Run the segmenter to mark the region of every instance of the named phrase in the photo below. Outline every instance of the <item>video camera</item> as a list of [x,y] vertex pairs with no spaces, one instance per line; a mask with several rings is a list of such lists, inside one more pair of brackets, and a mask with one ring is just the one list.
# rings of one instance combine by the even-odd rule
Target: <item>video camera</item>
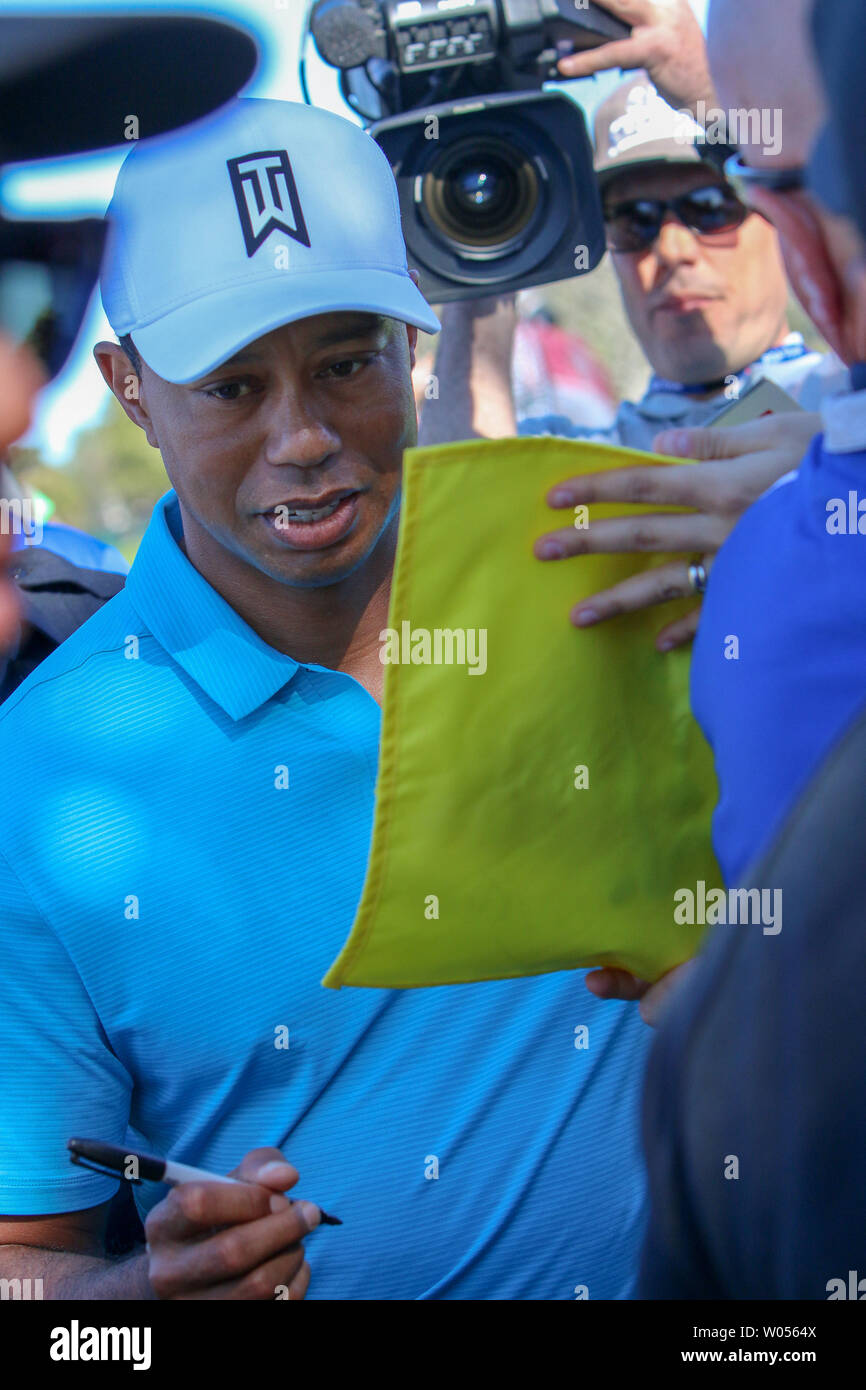
[[321,59],[339,71],[342,95],[366,123],[394,169],[410,263],[418,267],[423,292],[435,303],[503,292],[586,273],[602,258],[605,243],[603,220],[584,115],[576,103],[562,93],[541,90],[545,81],[558,79],[557,62],[568,54],[628,36],[629,27],[589,0],[316,0],[310,13],[309,28]]

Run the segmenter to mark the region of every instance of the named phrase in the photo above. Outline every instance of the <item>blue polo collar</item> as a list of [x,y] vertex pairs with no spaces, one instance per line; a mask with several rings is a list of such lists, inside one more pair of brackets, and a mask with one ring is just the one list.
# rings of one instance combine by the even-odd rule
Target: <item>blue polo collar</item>
[[177,543],[182,531],[177,495],[170,490],[156,505],[126,582],[125,592],[148,629],[173,660],[232,718],[238,721],[261,706],[291,680],[300,664],[263,641],[192,565]]

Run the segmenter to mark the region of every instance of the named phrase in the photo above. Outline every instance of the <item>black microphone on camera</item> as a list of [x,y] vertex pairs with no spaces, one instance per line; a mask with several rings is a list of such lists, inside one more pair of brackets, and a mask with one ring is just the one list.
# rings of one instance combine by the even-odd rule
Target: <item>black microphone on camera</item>
[[317,0],[310,15],[310,30],[319,53],[325,62],[339,70],[349,70],[363,65],[375,56],[385,56],[380,51],[383,32],[377,20],[376,6],[364,6],[356,0]]

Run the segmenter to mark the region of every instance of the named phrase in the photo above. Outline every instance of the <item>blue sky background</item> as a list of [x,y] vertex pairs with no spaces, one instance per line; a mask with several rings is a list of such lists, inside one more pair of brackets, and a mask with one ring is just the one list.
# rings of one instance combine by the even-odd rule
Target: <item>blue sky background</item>
[[[140,10],[198,11],[237,19],[257,36],[262,53],[257,73],[244,91],[244,95],[302,101],[299,71],[300,45],[307,0],[225,0],[217,5],[200,0],[187,0],[181,5],[158,5],[149,0],[94,0],[86,5],[79,0],[35,0],[25,5],[3,5],[6,12],[68,9],[77,13]],[[102,216],[110,199],[116,173],[129,148],[125,146],[100,154],[7,169],[0,178],[0,205],[14,216]],[[43,393],[31,433],[20,443],[39,448],[48,462],[61,464],[70,456],[77,431],[96,422],[104,409],[108,394],[91,354],[92,345],[101,338],[113,336],[96,293],[73,354],[62,375]],[[321,63],[311,46],[307,46],[306,69],[310,97],[313,103],[355,118],[340,96],[336,73]],[[619,76],[611,75],[562,85],[577,97],[589,115]],[[704,23],[708,0],[689,0]]]

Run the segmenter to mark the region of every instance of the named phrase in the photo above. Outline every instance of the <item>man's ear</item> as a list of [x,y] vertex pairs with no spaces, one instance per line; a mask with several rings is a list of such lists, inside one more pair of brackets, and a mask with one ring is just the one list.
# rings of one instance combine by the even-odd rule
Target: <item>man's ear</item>
[[806,312],[833,350],[844,359],[847,355],[843,290],[834,260],[829,254],[822,221],[808,194],[799,191],[778,193],[762,189],[754,192],[754,204],[775,226],[779,234],[783,257],[790,282]]
[[93,350],[95,360],[106,383],[119,402],[130,419],[144,431],[150,445],[156,449],[158,445],[151,420],[142,397],[142,382],[125,352],[119,344],[104,340],[97,343]]
[[[410,370],[414,369],[415,366],[418,330],[416,326],[407,324],[406,327],[410,353]],[[416,287],[419,287],[420,276],[417,270],[410,268],[409,275]]]
[[848,217],[823,210],[821,216],[825,241],[842,287],[843,310],[842,314],[844,357],[845,362],[866,362],[866,247],[860,233]]
[[410,371],[414,370],[416,359],[416,351],[418,334],[418,330],[416,326],[407,324],[406,327],[409,346],[410,362]]

